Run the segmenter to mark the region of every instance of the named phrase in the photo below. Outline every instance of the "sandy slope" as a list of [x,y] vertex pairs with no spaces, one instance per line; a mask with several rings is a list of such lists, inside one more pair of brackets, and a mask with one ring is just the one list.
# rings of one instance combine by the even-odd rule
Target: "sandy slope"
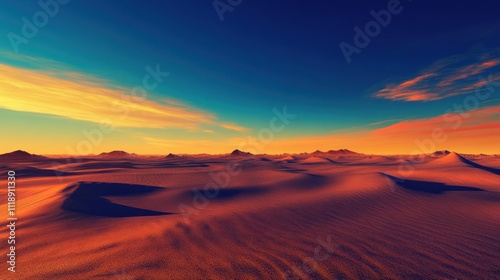
[[[473,161],[452,153],[444,157],[427,159],[416,165],[405,159],[381,157],[333,160],[321,157],[268,159],[236,159],[232,167],[242,169],[238,175],[224,176],[228,159],[206,158],[202,159],[182,158],[171,159],[87,160],[71,163],[42,160],[2,165],[2,173],[11,168],[18,171],[19,257],[17,279],[307,279],[496,279],[500,273],[500,178],[498,174],[499,158],[484,158]],[[201,198],[193,189],[203,190],[206,185],[217,181],[225,186],[214,196]],[[66,167],[64,176],[57,178],[52,169]],[[181,209],[191,209],[193,214],[187,220]],[[1,188],[0,193],[4,198],[6,188]],[[1,219],[5,221],[5,211],[1,211]],[[1,235],[6,236],[6,230],[2,226]],[[6,271],[6,263],[2,262],[2,270]],[[6,209],[4,199],[0,208]],[[214,171],[218,176],[209,176]]]

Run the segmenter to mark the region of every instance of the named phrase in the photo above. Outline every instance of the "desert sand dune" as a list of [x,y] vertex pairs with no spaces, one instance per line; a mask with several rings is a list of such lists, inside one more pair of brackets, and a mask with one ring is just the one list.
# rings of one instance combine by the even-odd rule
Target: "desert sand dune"
[[443,183],[426,181],[422,181],[403,179],[394,177],[387,175],[393,182],[408,190],[419,192],[435,194],[441,194],[445,192],[454,191],[484,191],[483,189],[471,187],[461,186],[451,186]]
[[[68,165],[63,161],[50,168],[35,160],[28,165],[55,173],[18,173],[18,210],[21,221],[18,246],[20,279],[46,279],[46,275],[63,279],[498,279],[500,253],[500,177],[494,171],[499,159],[494,157],[480,158],[481,164],[451,153],[439,158],[430,157],[422,163],[415,163],[413,172],[402,174],[399,169],[401,164],[410,162],[401,157],[344,158],[340,163],[321,157],[288,157],[259,156],[251,161],[244,157],[231,157],[231,161],[241,170],[237,175],[224,175],[229,159],[217,157],[195,157],[144,159],[98,159],[72,164],[72,171],[58,180],[55,171]],[[212,189],[209,197],[204,194],[204,187],[211,183],[224,185],[216,191]],[[0,189],[0,195],[5,195],[5,189]],[[0,207],[7,207],[4,200]]]
[[286,156],[282,157],[275,159],[275,162],[294,162],[298,159],[296,157],[292,156]]
[[428,166],[439,167],[455,167],[459,166],[464,167],[472,167],[484,170],[495,174],[500,176],[500,169],[489,167],[484,166],[467,159],[463,157],[456,153],[450,153],[450,154],[427,163]]
[[301,161],[301,163],[306,164],[318,164],[332,162],[327,159],[319,157],[309,157]]

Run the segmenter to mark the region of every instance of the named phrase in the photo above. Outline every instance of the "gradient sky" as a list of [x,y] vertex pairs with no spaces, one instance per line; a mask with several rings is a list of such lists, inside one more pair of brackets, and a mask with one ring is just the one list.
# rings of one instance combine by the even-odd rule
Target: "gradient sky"
[[[20,149],[39,154],[75,154],[122,150],[143,154],[190,153],[225,153],[238,148],[264,153],[305,152],[345,148],[368,153],[418,153],[441,149],[448,149],[466,153],[499,153],[500,129],[500,1],[401,1],[387,26],[347,62],[339,45],[344,42],[354,46],[355,26],[362,28],[374,18],[369,12],[386,9],[391,1],[245,1],[224,13],[222,22],[211,1],[123,1],[72,0],[65,4],[59,4],[59,10],[32,36],[15,48],[11,43],[13,36],[23,36],[23,16],[33,23],[33,16],[43,10],[36,1],[3,1],[0,5],[0,74],[0,153]],[[266,130],[274,116],[273,109],[282,110],[285,105],[288,112],[297,116],[269,141],[258,140],[259,133]],[[132,98],[131,91],[142,84],[147,72],[146,67],[168,73],[157,86],[146,91],[143,98]],[[101,121],[114,125],[112,132],[102,132]],[[104,136],[88,146],[97,131]],[[256,144],[249,144],[249,137],[257,138]],[[452,113],[465,104],[464,112]],[[440,134],[439,141],[433,140],[433,134]],[[149,85],[156,84],[156,79],[148,79]]]

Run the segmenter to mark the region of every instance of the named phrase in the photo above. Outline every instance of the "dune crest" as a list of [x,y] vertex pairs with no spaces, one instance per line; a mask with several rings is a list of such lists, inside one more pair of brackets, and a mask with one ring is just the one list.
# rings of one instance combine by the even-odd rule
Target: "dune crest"
[[331,162],[327,159],[319,157],[311,156],[313,157],[309,157],[301,161],[301,163],[307,163],[311,164],[322,163],[329,163]]
[[493,168],[482,165],[465,158],[457,153],[452,152],[447,155],[443,157],[434,160],[425,164],[426,166],[431,167],[441,167],[445,168],[450,167],[472,167],[487,171],[495,174],[500,176],[500,169]]

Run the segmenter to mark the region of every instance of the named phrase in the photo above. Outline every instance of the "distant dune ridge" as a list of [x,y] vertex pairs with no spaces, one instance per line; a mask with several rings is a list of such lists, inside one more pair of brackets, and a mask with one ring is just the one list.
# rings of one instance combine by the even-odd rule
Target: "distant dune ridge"
[[349,149],[340,149],[338,150],[330,150],[326,152],[323,152],[318,150],[310,154],[313,156],[355,156],[362,155],[362,154],[348,150]]
[[164,158],[171,159],[181,158],[181,156],[170,153]]
[[323,163],[332,162],[326,159],[325,158],[312,156],[313,157],[309,157],[301,161],[301,163],[311,163],[309,164]]
[[[497,279],[499,274],[500,244],[500,158],[486,155],[466,156],[443,151],[420,156],[417,162],[409,155],[366,155],[342,149],[336,151],[273,155],[260,154],[255,156],[239,150],[220,155],[185,155],[137,156],[121,151],[115,151],[99,156],[87,156],[78,161],[48,160],[22,151],[1,155],[0,173],[16,170],[18,206],[23,222],[16,247],[23,279],[45,279],[52,276],[64,279],[110,279],[122,277],[129,279]],[[240,172],[230,174],[227,168],[229,162],[235,163]],[[7,227],[1,227],[0,235],[8,236]],[[6,211],[0,211],[0,219],[7,219]],[[6,197],[6,188],[0,188],[0,196]],[[402,167],[412,167],[411,172],[406,172]],[[0,207],[8,207],[3,199]],[[56,172],[64,174],[56,178]]]
[[274,160],[277,162],[294,162],[298,159],[296,157],[289,155],[286,156],[277,158],[277,159]]
[[[261,156],[280,156],[283,158],[290,157],[294,157],[304,158],[312,156],[315,157],[339,157],[343,158],[350,157],[366,157],[370,158],[374,156],[383,156],[381,155],[369,155],[352,151],[347,149],[341,149],[337,150],[330,150],[325,152],[318,150],[310,153],[290,154],[275,155],[271,154],[261,154]],[[78,156],[72,155],[67,155],[72,158],[83,157],[81,158],[93,157],[113,159],[123,159],[140,157],[141,155],[120,150],[115,150],[113,151],[100,153],[99,155],[82,155]],[[50,157],[32,154],[22,150],[18,150],[0,155],[0,159],[10,159],[14,160],[23,159],[45,159]],[[254,154],[236,149],[229,153],[229,157],[252,157]],[[426,155],[432,157],[443,157],[451,153],[450,151],[446,150],[439,151]],[[474,158],[488,156],[490,156],[485,154],[462,154],[461,157]],[[170,152],[165,158],[180,158],[184,155],[178,155]],[[219,155],[202,154],[190,156],[203,156],[208,157],[213,156],[217,156]],[[500,155],[490,155],[493,157],[499,157]],[[426,156],[424,153],[419,156]],[[402,157],[406,155],[398,155]],[[60,158],[61,156],[56,157]]]
[[445,150],[441,150],[443,151],[436,151],[431,154],[431,156],[436,157],[440,157],[445,156],[451,153],[449,152],[451,151]]
[[233,157],[249,157],[253,155],[252,153],[240,151],[240,150],[237,149],[232,152],[231,152],[230,156]]
[[12,160],[28,160],[45,159],[46,157],[29,153],[21,150],[17,150],[12,152],[3,154],[0,155],[0,160],[7,160],[5,161]]
[[125,158],[136,157],[137,155],[132,153],[128,153],[124,151],[120,151],[117,150],[109,152],[108,153],[104,152],[98,155],[98,157],[103,158]]

